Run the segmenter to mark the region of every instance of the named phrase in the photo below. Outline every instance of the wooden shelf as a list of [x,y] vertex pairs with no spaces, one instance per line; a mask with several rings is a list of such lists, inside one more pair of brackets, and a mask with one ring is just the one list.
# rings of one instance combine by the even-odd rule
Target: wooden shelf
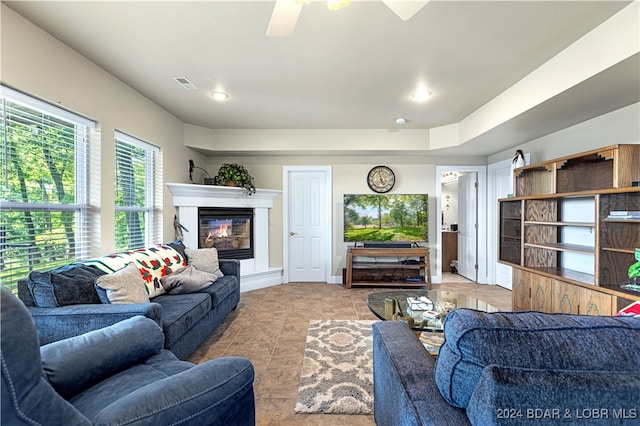
[[373,269],[382,268],[405,269],[416,269],[422,267],[426,267],[426,263],[404,264],[397,262],[359,262],[355,261],[351,264],[353,269]]
[[586,227],[593,228],[596,224],[592,222],[557,222],[535,221],[524,221],[525,226],[530,225],[540,225],[555,226],[562,227],[560,226],[582,227]]
[[[627,278],[628,266],[634,262],[635,249],[640,247],[640,219],[608,217],[615,211],[640,211],[640,188],[631,184],[640,180],[640,144],[619,144],[596,149],[556,159],[545,161],[514,170],[515,197],[500,199],[499,262],[514,266],[514,309],[538,309],[553,312],[566,312],[569,308],[573,313],[610,315],[616,312],[616,308],[639,295],[620,288]],[[519,231],[523,236],[512,238]]]
[[[417,287],[432,288],[430,265],[429,248],[425,247],[401,248],[380,248],[350,247],[347,252],[345,279],[345,285],[348,289],[354,286]],[[397,258],[397,261],[381,260],[353,260],[358,257],[363,258]],[[358,272],[368,271],[372,274],[361,276],[358,280]],[[417,263],[402,263],[410,258],[417,259]],[[410,278],[420,277],[420,282],[405,279]],[[406,271],[415,271],[415,275],[406,275]]]
[[593,254],[594,252],[594,247],[587,246],[575,244],[563,243],[528,243],[524,242],[524,247],[532,247],[545,249],[557,251],[566,252],[584,253]]
[[618,248],[606,247],[602,247],[601,250],[606,251],[621,253],[632,254],[630,255],[635,255],[635,248]]
[[576,284],[580,284],[592,286],[594,285],[595,279],[594,275],[572,270],[567,268],[555,267],[528,267],[527,270],[532,271],[551,278],[561,278]]

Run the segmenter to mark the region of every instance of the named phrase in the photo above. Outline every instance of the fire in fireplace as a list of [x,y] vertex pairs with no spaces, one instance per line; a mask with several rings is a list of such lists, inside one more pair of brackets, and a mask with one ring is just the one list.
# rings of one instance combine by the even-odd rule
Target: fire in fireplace
[[249,259],[254,257],[253,248],[253,209],[248,208],[198,208],[199,240],[199,248],[208,248],[215,247],[218,251],[218,257],[222,259]]

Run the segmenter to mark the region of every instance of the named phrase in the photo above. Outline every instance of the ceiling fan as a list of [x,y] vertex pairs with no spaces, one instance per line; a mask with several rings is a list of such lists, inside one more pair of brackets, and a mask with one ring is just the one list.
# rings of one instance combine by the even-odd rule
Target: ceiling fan
[[[276,37],[288,36],[292,34],[295,28],[300,13],[304,4],[311,0],[276,0],[274,8],[267,31],[267,36]],[[408,20],[427,4],[430,0],[380,0],[404,21]]]

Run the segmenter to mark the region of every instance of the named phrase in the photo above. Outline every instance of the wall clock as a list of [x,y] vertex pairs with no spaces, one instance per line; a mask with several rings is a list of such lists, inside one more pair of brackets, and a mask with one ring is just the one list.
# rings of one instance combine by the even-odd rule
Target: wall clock
[[368,185],[373,192],[381,193],[385,193],[390,191],[393,187],[395,183],[395,176],[393,172],[389,167],[385,166],[376,166],[371,169],[368,174],[367,181]]

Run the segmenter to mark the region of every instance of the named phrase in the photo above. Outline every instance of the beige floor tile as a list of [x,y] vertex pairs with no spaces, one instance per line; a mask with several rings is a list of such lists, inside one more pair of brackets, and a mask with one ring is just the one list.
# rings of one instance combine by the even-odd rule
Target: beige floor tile
[[[321,283],[290,283],[243,293],[239,305],[211,335],[207,337],[190,358],[190,362],[199,363],[223,356],[235,355],[245,357],[252,361],[256,372],[254,387],[256,398],[256,425],[299,426],[313,425],[324,426],[367,426],[375,424],[373,416],[315,415],[295,414],[294,409],[309,320],[348,319],[377,320],[366,305],[366,297],[370,292],[391,290],[383,287],[346,289],[342,285]],[[501,287],[475,284],[458,275],[444,273],[443,284],[433,285],[434,289],[454,291],[478,298],[502,310],[511,311],[511,292]]]

